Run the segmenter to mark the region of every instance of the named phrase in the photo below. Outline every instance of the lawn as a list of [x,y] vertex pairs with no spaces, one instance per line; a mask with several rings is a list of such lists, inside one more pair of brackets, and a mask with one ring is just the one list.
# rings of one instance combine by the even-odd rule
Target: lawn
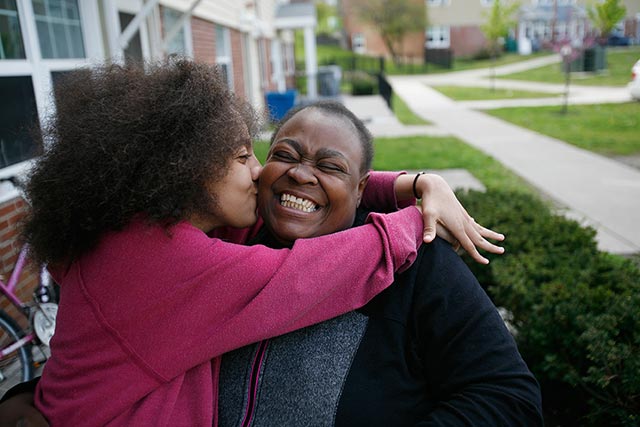
[[589,105],[579,106],[573,105],[569,107],[567,114],[560,114],[561,106],[545,107],[507,108],[487,111],[487,113],[524,127],[567,142],[582,148],[606,155],[627,155],[640,153],[640,103],[633,103]]
[[[601,73],[572,73],[571,78],[572,83],[581,85],[604,86],[625,86],[630,80],[632,66],[640,57],[640,46],[634,46],[629,48],[617,49],[608,48],[606,54],[608,69]],[[548,66],[542,67],[508,75],[498,76],[498,78],[513,79],[551,83],[557,83],[564,84],[565,80],[565,75],[562,71],[561,64],[553,64]]]
[[[375,139],[375,154],[373,166],[375,170],[414,170],[460,168],[466,169],[482,182],[488,190],[511,190],[530,194],[537,197],[537,192],[521,178],[511,172],[494,159],[452,137],[424,137],[379,138]],[[268,149],[268,142],[257,142],[254,148],[257,156],[263,163]]]
[[496,89],[492,90],[486,87],[443,86],[434,86],[432,87],[446,96],[457,101],[478,100],[518,99],[521,98],[546,98],[559,96],[562,94],[557,94],[542,92],[537,92],[506,89]]
[[406,125],[419,125],[430,124],[427,121],[417,116],[398,95],[394,92],[392,95],[392,100],[393,112],[396,116],[400,122]]

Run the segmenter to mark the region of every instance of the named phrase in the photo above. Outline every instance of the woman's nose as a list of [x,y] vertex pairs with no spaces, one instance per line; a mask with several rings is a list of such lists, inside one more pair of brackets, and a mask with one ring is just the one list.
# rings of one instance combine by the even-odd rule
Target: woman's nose
[[303,163],[298,163],[294,166],[288,170],[288,176],[300,184],[318,184],[317,178],[313,172],[313,168]]

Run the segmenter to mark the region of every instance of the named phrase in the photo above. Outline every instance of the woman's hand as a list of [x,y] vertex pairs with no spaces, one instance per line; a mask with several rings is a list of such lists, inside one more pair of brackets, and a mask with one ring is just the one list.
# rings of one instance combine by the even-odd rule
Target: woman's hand
[[[460,203],[450,187],[442,177],[434,174],[421,174],[415,184],[415,190],[422,202],[422,212],[424,224],[424,242],[429,243],[435,238],[436,234],[449,242],[457,249],[461,246],[468,252],[473,259],[482,264],[488,264],[489,260],[479,253],[478,248],[496,254],[503,254],[505,249],[486,240],[491,239],[500,241],[504,240],[504,235],[495,232],[476,223]],[[396,181],[396,193],[399,200],[406,199],[414,196],[413,191],[415,174],[400,175]]]

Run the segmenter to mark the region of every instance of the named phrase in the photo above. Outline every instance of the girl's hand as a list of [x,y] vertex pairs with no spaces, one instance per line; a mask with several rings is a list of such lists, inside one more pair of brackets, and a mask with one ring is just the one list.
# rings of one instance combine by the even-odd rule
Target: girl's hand
[[[424,234],[423,239],[425,243],[429,243],[435,238],[436,234],[451,243],[456,249],[462,246],[470,255],[473,259],[482,264],[488,264],[489,260],[484,257],[479,253],[478,248],[496,254],[503,254],[505,249],[486,240],[491,239],[499,241],[504,240],[504,235],[495,232],[476,223],[460,203],[449,186],[443,178],[434,174],[421,174],[415,183],[415,190],[422,202],[421,206],[424,224]],[[396,191],[399,200],[413,197],[413,188],[416,174],[408,174],[399,176],[396,182]]]

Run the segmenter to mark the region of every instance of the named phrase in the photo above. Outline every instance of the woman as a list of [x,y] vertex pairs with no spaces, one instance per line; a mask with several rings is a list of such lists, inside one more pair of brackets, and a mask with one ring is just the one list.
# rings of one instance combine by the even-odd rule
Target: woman
[[[52,353],[36,393],[36,404],[53,425],[210,425],[215,421],[219,355],[242,345],[309,325],[361,306],[392,282],[394,272],[408,267],[422,238],[422,222],[417,209],[409,208],[387,215],[371,215],[368,224],[343,234],[299,242],[290,251],[236,245],[254,234],[257,227],[242,229],[256,223],[256,182],[261,168],[251,150],[251,135],[256,123],[249,107],[232,96],[215,70],[186,60],[144,69],[114,65],[78,73],[63,84],[55,118],[44,131],[48,147],[31,174],[28,192],[33,208],[23,231],[36,260],[46,262],[61,287],[61,303]],[[453,222],[461,226],[455,236],[464,243],[467,231],[481,245],[486,245],[480,235],[494,235],[471,222],[455,204]],[[305,267],[313,263],[337,263],[348,258],[357,268],[306,274]],[[394,209],[394,175],[380,175],[373,186],[385,191],[388,210]],[[416,184],[422,196],[433,190],[422,177]],[[397,184],[399,195],[412,191],[406,178]],[[380,196],[375,188],[370,199]]]
[[[242,348],[222,356],[219,406],[220,426],[312,425],[317,426],[542,426],[540,391],[496,309],[466,266],[444,241],[437,239],[430,244],[422,246],[415,263],[407,270],[396,275],[395,285],[385,290],[361,309],[301,330]],[[366,214],[356,211],[371,162],[372,137],[360,121],[340,103],[322,102],[291,111],[276,129],[259,184],[258,207],[266,225],[255,241],[273,247],[290,247],[297,239],[321,236],[343,230],[362,223]],[[283,194],[334,207],[320,213],[301,211],[297,205],[283,205],[277,202]]]

